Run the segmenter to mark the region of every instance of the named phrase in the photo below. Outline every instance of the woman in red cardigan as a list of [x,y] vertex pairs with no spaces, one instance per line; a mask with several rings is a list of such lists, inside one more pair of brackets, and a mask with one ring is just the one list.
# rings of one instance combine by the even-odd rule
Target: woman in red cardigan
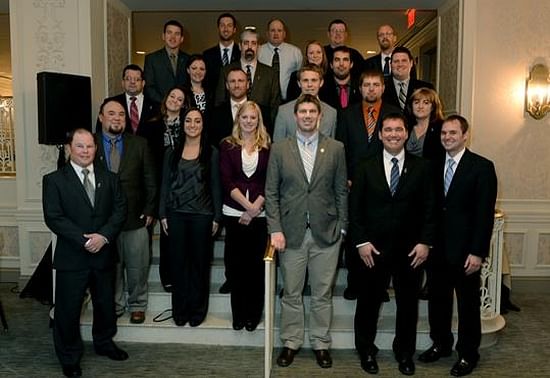
[[250,100],[239,107],[235,120],[232,135],[221,141],[220,148],[220,170],[223,192],[223,213],[226,232],[225,241],[225,252],[227,260],[226,273],[231,283],[231,303],[233,318],[233,329],[238,330],[244,328],[251,332],[255,330],[261,319],[264,297],[263,254],[267,241],[267,228],[264,208],[264,190],[269,153],[270,139],[263,122],[259,106]]

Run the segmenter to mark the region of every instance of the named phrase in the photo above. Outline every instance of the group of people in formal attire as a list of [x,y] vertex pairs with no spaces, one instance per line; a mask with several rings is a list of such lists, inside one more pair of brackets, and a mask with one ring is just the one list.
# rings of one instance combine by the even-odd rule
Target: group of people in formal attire
[[253,332],[261,322],[264,299],[263,254],[268,242],[277,250],[282,284],[280,335],[283,346],[276,363],[283,368],[291,365],[305,339],[304,286],[310,284],[309,341],[319,367],[331,368],[332,292],[341,254],[349,273],[344,298],[357,301],[354,324],[356,348],[364,371],[378,374],[376,335],[379,312],[391,286],[395,292],[396,320],[393,349],[401,374],[414,375],[419,295],[426,270],[432,346],[417,358],[425,364],[450,355],[455,341],[451,328],[454,290],[457,296],[459,322],[456,361],[451,370],[452,376],[468,375],[478,364],[480,337],[480,268],[489,251],[497,186],[494,164],[465,148],[471,130],[465,118],[455,114],[444,119],[441,101],[432,84],[416,79],[413,56],[407,48],[396,46],[397,36],[391,25],[380,25],[377,35],[381,53],[364,61],[359,51],[345,45],[348,25],[338,18],[328,25],[329,44],[324,46],[318,41],[308,42],[304,51],[285,41],[287,31],[283,20],[275,18],[267,23],[267,42],[261,45],[257,27],[244,27],[236,43],[237,21],[231,13],[222,13],[217,20],[219,43],[201,54],[188,55],[180,49],[184,39],[183,26],[173,19],[164,25],[162,48],[145,56],[144,69],[131,63],[122,72],[123,94],[105,99],[100,109],[95,135],[81,127],[70,133],[67,144],[68,164],[43,178],[43,205],[46,224],[57,236],[53,267],[57,269],[53,342],[65,376],[80,376],[83,348],[78,326],[83,297],[88,286],[94,307],[93,341],[96,353],[121,361],[129,356],[113,342],[117,318],[129,313],[131,324],[146,321],[152,231],[157,220],[160,224],[160,279],[165,290],[171,293],[173,322],[178,326],[197,327],[207,318],[213,239],[225,228],[225,282],[218,290],[230,294],[233,329]]

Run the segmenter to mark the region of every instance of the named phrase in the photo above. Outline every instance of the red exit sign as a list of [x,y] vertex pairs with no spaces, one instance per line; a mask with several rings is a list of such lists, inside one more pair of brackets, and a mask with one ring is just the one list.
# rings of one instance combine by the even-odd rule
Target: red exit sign
[[407,9],[406,13],[407,17],[407,28],[410,29],[414,26],[416,19],[416,9],[412,8],[411,9]]

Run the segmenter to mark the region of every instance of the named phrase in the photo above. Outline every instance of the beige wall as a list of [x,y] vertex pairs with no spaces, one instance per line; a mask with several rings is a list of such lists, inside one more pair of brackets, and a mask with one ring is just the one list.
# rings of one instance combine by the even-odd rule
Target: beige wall
[[539,122],[524,113],[524,102],[525,80],[528,76],[528,70],[536,61],[550,65],[550,1],[526,0],[520,2],[513,0],[481,0],[478,5],[477,46],[475,64],[475,94],[473,111],[475,128],[473,146],[493,159],[498,169],[501,187],[498,196],[507,199],[533,199],[550,200],[550,116]]

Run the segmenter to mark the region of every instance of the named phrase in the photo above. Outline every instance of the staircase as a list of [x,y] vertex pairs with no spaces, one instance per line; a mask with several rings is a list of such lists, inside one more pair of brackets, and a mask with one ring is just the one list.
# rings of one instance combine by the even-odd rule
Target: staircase
[[[223,240],[216,240],[211,272],[211,286],[208,316],[199,327],[193,328],[189,326],[177,327],[171,319],[155,323],[154,318],[165,310],[171,308],[171,294],[163,291],[158,272],[158,240],[154,240],[153,263],[151,267],[149,282],[149,302],[145,322],[141,324],[130,324],[128,313],[118,319],[118,332],[114,340],[120,341],[158,343],[171,343],[250,346],[264,347],[265,326],[263,320],[254,332],[240,331],[233,330],[229,294],[219,294],[218,289],[224,281],[223,248]],[[331,329],[333,349],[354,349],[354,342],[353,322],[356,302],[343,299],[347,271],[343,268],[339,268],[333,297],[334,315]],[[395,301],[390,290],[390,302],[383,304],[380,315],[376,344],[381,349],[391,349],[394,334],[395,318]],[[431,345],[427,315],[427,301],[419,301],[419,320],[417,330],[417,350],[423,350]],[[493,345],[497,342],[497,332],[504,327],[504,320],[500,315],[495,318],[482,321],[482,347]],[[83,310],[81,321],[82,337],[86,340],[92,340],[92,310],[90,302]],[[282,346],[279,337],[280,298],[275,294],[274,334],[273,339],[276,348]],[[309,311],[309,296],[305,295],[304,300],[307,315]],[[306,333],[304,347],[309,348],[306,314]],[[167,312],[159,318],[169,317],[171,312]],[[282,283],[278,282],[276,293],[278,293]],[[454,328],[456,332],[456,318]]]

